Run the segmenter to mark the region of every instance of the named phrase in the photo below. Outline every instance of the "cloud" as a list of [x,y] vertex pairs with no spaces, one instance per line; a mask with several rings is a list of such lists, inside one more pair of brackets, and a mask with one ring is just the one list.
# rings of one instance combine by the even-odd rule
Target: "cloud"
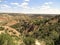
[[0,12],[10,12],[11,11],[11,7],[9,5],[5,4],[0,4]]
[[31,0],[24,0],[29,2]]
[[5,4],[1,4],[0,7],[3,8],[9,8],[11,7]]
[[27,2],[23,2],[23,4],[22,2],[20,6],[23,8],[28,8],[28,3]]
[[0,0],[1,3],[3,1],[1,0]]
[[60,14],[60,9],[54,8],[52,6],[53,2],[46,2],[43,4],[37,7],[29,7],[29,2],[27,2],[23,1],[25,2],[20,3],[22,4],[18,3],[15,2],[10,4],[15,5],[17,5],[15,7],[17,8],[12,8],[15,6],[12,7],[8,5],[4,4],[0,4],[0,12],[13,12],[17,13],[15,12],[22,13],[20,12],[24,13],[28,13],[39,14]]
[[40,14],[60,14],[60,9],[54,8],[50,5],[54,3],[48,2],[48,3],[44,3],[44,4],[36,8],[34,7],[27,9],[23,10],[23,13],[27,13]]
[[20,7],[25,8],[23,9],[28,8],[29,8],[28,4],[29,6],[29,1],[31,0],[24,0],[24,2],[20,4]]
[[19,12],[18,7],[16,8],[10,6],[5,4],[1,4],[3,5],[0,5],[0,13],[3,13],[1,12],[6,13],[13,13],[16,12],[14,13]]
[[20,6],[25,9],[25,8],[29,8],[28,4],[29,6],[29,1],[31,0],[24,0],[23,4],[22,2]]
[[[6,5],[1,6],[6,8],[2,8],[0,11],[1,12],[11,12],[15,13],[13,12],[18,13],[16,12],[20,13],[23,12],[21,13],[26,13],[39,14],[60,14],[60,9],[54,8],[53,8],[49,5],[43,5],[39,7],[35,8],[36,7],[27,8],[26,7],[24,11],[24,9],[19,10],[17,7],[16,9],[8,8],[8,6]],[[25,5],[27,4],[23,4],[21,5]]]
[[48,5],[53,4],[53,2],[52,2],[47,2],[43,4]]
[[23,10],[23,13],[27,13],[38,14],[60,14],[60,9],[51,8],[47,9],[49,8],[44,9],[42,8],[38,9],[34,8],[34,9]]
[[12,3],[10,4],[19,6],[21,4],[17,3]]
[[5,2],[7,0],[0,0],[0,2],[4,2],[3,1]]
[[23,9],[28,8],[28,2],[24,2],[20,4],[18,3],[11,3],[12,5],[16,5],[16,7],[25,8]]

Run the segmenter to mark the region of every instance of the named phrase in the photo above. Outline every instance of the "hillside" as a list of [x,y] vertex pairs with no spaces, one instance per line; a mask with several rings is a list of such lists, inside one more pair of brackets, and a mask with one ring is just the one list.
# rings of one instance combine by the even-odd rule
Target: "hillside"
[[12,13],[1,13],[0,16],[0,45],[60,45],[60,15],[56,15],[56,14],[54,15],[50,14],[52,15],[48,14],[44,14],[46,15],[42,14],[22,14],[14,13],[16,14]]

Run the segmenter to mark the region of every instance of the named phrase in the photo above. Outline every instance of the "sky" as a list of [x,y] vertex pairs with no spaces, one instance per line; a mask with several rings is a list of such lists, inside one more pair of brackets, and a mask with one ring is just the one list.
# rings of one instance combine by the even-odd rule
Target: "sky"
[[60,14],[60,0],[0,0],[0,13],[26,13],[39,14]]

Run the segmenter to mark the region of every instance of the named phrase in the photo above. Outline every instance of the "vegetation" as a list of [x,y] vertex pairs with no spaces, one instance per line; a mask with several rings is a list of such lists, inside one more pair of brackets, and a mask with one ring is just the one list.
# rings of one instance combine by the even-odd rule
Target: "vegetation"
[[[36,39],[39,40],[41,42],[42,41],[46,43],[45,45],[60,45],[60,16],[58,15],[57,16],[47,16],[45,15],[45,16],[40,16],[40,15],[31,15],[31,16],[29,15],[29,16],[26,16],[26,15],[18,15],[18,16],[15,14],[15,15],[11,14],[11,16],[9,15],[9,16],[6,15],[7,16],[7,19],[10,19],[7,21],[7,24],[6,24],[1,27],[0,27],[0,31],[4,30],[3,31],[6,31],[5,33],[2,33],[0,34],[0,45],[37,45],[35,44],[36,42],[35,41],[36,41]],[[3,26],[7,26],[6,30],[5,28],[3,28]],[[9,24],[9,23],[13,25],[6,25]],[[15,22],[11,23],[14,20]],[[17,36],[19,34],[19,36]],[[8,17],[11,17],[11,18]],[[17,22],[15,23],[15,22]],[[12,15],[13,15],[13,16]],[[41,17],[42,17],[42,18]],[[12,19],[11,19],[12,18]],[[12,20],[12,21],[11,20]],[[10,21],[10,22],[9,22]],[[13,23],[14,23],[14,24]],[[14,35],[14,36],[13,36]]]
[[35,42],[34,38],[30,37],[25,37],[24,36],[23,41],[25,44],[26,45],[36,45],[34,44]]
[[0,31],[4,30],[4,27],[0,27]]
[[6,34],[1,34],[0,37],[0,45],[15,45],[15,42],[14,44],[13,39],[10,35]]

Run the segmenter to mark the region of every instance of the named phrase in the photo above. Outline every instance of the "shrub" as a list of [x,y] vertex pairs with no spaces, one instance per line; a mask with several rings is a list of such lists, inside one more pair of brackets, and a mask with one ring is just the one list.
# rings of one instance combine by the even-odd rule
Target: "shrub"
[[26,45],[31,45],[35,43],[35,42],[34,38],[30,37],[25,37],[23,40],[23,41],[25,44]]
[[14,45],[15,43],[13,41],[12,37],[10,35],[6,34],[1,34],[0,37],[0,45]]

